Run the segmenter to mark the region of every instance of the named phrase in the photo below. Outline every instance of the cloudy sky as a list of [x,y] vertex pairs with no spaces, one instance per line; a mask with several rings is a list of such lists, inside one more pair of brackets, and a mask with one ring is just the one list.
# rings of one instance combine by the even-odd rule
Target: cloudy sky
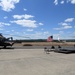
[[[0,0],[0,33],[3,33],[5,36],[5,34],[9,34],[9,36],[16,35],[12,38],[17,39],[21,39],[21,38],[25,39],[28,37],[32,39],[46,39],[48,36],[53,35],[55,40],[56,39],[59,37],[62,39],[65,38],[73,38],[70,36],[74,36],[75,34],[75,0]],[[19,36],[19,37],[17,37],[15,36]],[[24,36],[22,37],[20,37],[20,36]],[[25,36],[26,38],[24,38]]]

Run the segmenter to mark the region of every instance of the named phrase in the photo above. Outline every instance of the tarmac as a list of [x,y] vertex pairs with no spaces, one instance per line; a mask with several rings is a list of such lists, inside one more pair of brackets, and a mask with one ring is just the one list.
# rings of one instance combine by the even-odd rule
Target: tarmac
[[1,49],[0,52],[0,75],[75,75],[75,53],[69,54],[58,53],[54,52],[49,52],[47,55],[46,52],[44,52],[44,49],[39,49],[41,48],[37,49],[26,49],[22,48],[24,49],[14,48],[16,49]]

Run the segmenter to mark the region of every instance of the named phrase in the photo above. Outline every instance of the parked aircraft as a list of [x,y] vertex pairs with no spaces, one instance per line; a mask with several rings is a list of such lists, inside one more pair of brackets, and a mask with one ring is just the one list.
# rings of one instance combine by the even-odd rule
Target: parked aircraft
[[0,46],[3,46],[1,47],[6,48],[8,46],[12,46],[14,44],[13,39],[12,37],[7,38],[5,37],[0,33]]
[[[13,40],[13,37],[17,37],[17,38],[27,38],[30,39],[30,37],[20,36],[19,35],[9,35],[9,34],[2,34],[2,33],[0,33],[0,45],[1,47],[6,48],[7,46],[11,46],[12,47],[14,45],[15,42],[17,42],[17,41],[15,41]],[[13,36],[13,37],[8,37],[8,38],[4,37],[3,35],[7,35],[7,36]],[[18,42],[19,42],[19,41]]]

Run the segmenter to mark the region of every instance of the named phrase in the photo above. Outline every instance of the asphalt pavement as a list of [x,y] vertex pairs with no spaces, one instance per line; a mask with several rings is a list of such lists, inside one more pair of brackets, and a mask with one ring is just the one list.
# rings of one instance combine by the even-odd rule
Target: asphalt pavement
[[[53,47],[51,46],[12,46],[12,48],[17,49],[44,49],[45,47],[49,48]],[[75,47],[73,46],[61,46],[61,48],[66,49],[75,49]],[[58,46],[54,46],[57,50],[58,48]]]
[[24,49],[21,49],[21,47],[16,47],[13,49],[14,48],[10,49],[1,49],[0,52],[0,75],[75,75],[75,53],[70,54],[66,54],[53,52],[49,52],[48,54],[44,51],[43,47],[37,49],[36,47],[34,50],[34,47],[29,49],[29,46],[28,49],[25,47],[26,48],[22,47]]

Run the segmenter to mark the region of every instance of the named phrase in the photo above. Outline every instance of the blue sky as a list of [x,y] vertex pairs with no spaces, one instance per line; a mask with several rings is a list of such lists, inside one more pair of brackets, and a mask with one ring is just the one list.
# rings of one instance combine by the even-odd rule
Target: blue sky
[[[65,39],[72,38],[75,34],[75,0],[0,0],[0,33],[2,33],[4,34],[4,36],[8,37],[13,35],[17,35],[12,37],[15,39],[29,39],[29,38],[33,39],[46,39],[48,36],[53,35],[55,40],[56,39],[59,37],[61,38],[59,39],[63,39],[67,38]],[[24,36],[22,37],[15,37],[17,36]],[[5,35],[5,34],[9,34],[10,35]],[[24,38],[25,37],[30,37],[28,38]]]

